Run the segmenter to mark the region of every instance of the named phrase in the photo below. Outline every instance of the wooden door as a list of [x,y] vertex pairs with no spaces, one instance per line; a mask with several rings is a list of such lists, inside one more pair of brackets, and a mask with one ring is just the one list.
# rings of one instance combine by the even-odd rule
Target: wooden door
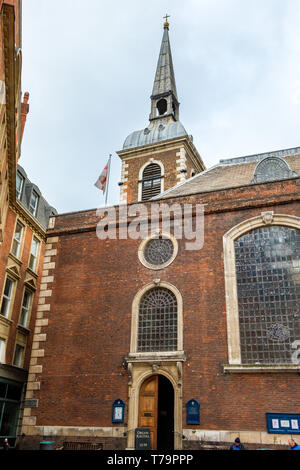
[[158,376],[156,375],[145,380],[141,387],[139,397],[139,427],[146,427],[150,428],[151,440],[151,448],[156,450],[157,446],[157,420],[158,398]]

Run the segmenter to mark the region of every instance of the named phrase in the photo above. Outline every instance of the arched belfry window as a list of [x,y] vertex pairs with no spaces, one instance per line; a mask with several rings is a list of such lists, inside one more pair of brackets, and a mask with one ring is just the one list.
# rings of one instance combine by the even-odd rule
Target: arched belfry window
[[150,200],[153,197],[161,193],[161,183],[163,175],[162,174],[162,170],[160,165],[156,163],[151,163],[145,167],[142,174],[142,180],[140,181],[142,185],[142,189],[141,200],[144,201]]
[[241,364],[285,364],[293,362],[293,343],[300,339],[300,229],[277,225],[268,225],[256,228],[237,238],[234,243],[238,308],[238,316],[240,336]]
[[177,300],[175,294],[167,288],[159,287],[155,287],[145,292],[141,300],[139,306],[138,319],[137,352],[173,351],[177,351],[177,315],[178,311]]

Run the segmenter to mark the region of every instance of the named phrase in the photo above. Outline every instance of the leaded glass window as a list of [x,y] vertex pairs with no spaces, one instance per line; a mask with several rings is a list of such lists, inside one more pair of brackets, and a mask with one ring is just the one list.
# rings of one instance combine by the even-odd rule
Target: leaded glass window
[[138,352],[165,351],[172,351],[177,350],[177,299],[173,292],[165,288],[156,287],[146,292],[142,298],[139,309],[138,330]]
[[253,363],[292,363],[293,342],[300,339],[300,230],[287,227],[274,225],[259,228],[252,230],[235,241],[236,271],[237,283],[241,351],[242,363],[248,364]]
[[156,238],[150,239],[145,248],[144,255],[145,260],[149,263],[156,266],[161,265],[165,263],[172,257],[174,250],[174,246],[171,240],[167,238],[160,237]]

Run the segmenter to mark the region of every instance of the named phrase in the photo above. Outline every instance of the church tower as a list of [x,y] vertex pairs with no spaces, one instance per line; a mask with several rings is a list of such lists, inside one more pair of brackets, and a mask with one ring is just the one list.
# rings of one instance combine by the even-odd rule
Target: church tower
[[192,136],[188,135],[179,118],[179,106],[169,38],[169,23],[165,18],[163,36],[155,76],[151,98],[151,109],[148,126],[141,130],[133,132],[126,138],[122,150],[117,152],[122,161],[122,168],[120,186],[120,203],[140,202],[149,200],[153,197],[175,186],[205,169],[203,162],[193,143]]

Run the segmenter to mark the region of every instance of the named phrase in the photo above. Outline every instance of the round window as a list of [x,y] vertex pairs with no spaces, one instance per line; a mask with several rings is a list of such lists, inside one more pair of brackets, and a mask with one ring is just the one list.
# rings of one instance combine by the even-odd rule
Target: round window
[[139,257],[141,262],[147,267],[151,269],[161,269],[165,267],[171,263],[176,256],[177,252],[177,243],[175,239],[165,236],[161,235],[158,237],[153,237],[143,242],[139,250]]
[[171,258],[173,254],[174,248],[173,244],[171,240],[160,237],[160,238],[156,239],[154,238],[149,241],[148,242],[145,248],[144,255],[145,260],[149,263],[155,265],[160,265],[165,263]]

